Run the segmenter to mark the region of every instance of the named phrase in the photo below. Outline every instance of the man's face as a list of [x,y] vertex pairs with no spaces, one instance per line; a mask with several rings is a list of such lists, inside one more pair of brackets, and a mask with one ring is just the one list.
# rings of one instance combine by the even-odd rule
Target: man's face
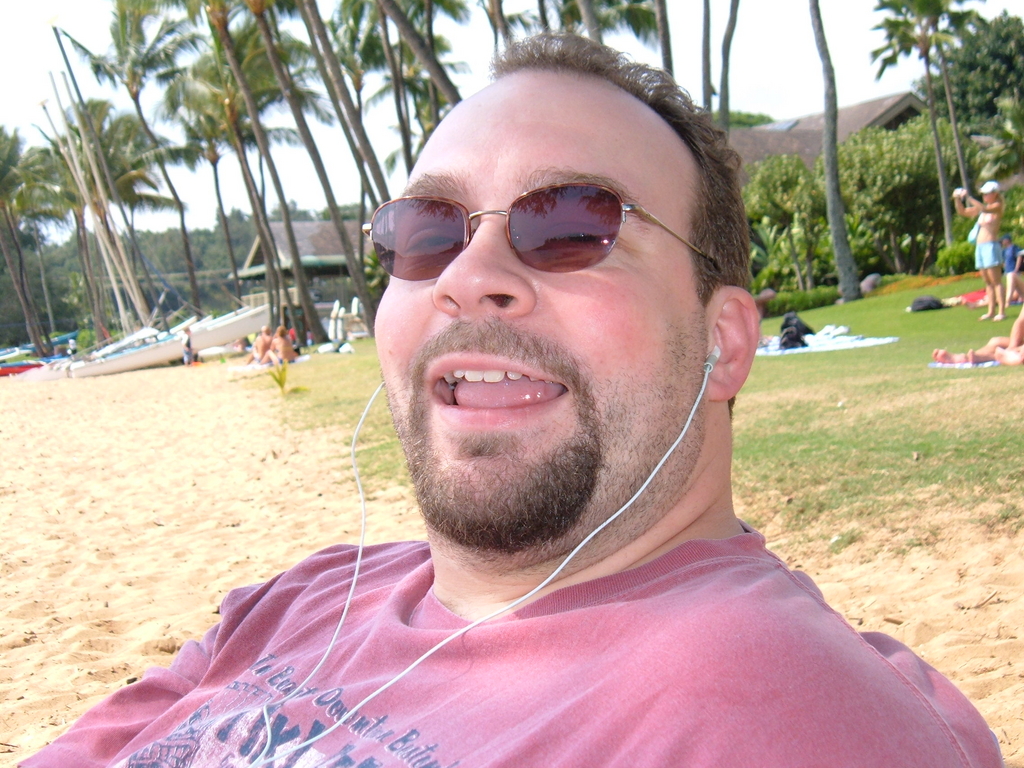
[[[430,531],[451,542],[484,554],[514,554],[536,563],[565,552],[629,498],[678,435],[699,389],[708,338],[687,249],[666,231],[628,215],[612,253],[600,264],[574,273],[545,273],[522,264],[508,244],[504,215],[484,215],[468,247],[436,279],[412,282],[392,278],[377,315],[377,343],[392,410]],[[509,75],[462,104],[442,122],[421,155],[410,182],[410,193],[456,199],[471,211],[505,209],[517,196],[546,184],[592,177],[618,189],[626,202],[639,203],[684,237],[690,236],[689,217],[696,174],[690,154],[675,133],[649,107],[607,83],[544,72]],[[702,429],[698,417],[688,439],[626,518],[627,536],[644,530],[680,497],[698,455]]]

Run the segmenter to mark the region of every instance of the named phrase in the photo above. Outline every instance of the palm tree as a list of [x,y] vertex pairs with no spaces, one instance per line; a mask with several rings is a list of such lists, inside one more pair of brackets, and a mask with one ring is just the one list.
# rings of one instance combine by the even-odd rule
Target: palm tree
[[53,353],[52,345],[40,321],[27,278],[23,253],[20,246],[21,232],[17,222],[16,198],[23,183],[22,170],[22,149],[23,143],[16,130],[10,134],[0,125],[0,245],[24,318],[27,332],[37,354],[41,356],[49,356]]
[[211,0],[204,8],[208,21],[216,34],[243,99],[262,160],[265,164],[279,201],[286,238],[291,257],[292,273],[307,328],[311,330],[318,341],[326,340],[326,335],[319,321],[303,268],[293,228],[287,199],[271,152],[269,139],[260,119],[259,106],[243,69],[229,26],[231,7],[226,0]]
[[942,17],[948,14],[951,4],[961,4],[966,0],[879,0],[876,11],[891,14],[874,28],[884,31],[886,38],[885,45],[872,52],[872,60],[881,60],[877,78],[881,77],[885,70],[904,56],[916,51],[924,64],[927,102],[933,137],[946,244],[953,243],[951,202],[936,115],[931,55]]
[[[198,34],[187,29],[185,20],[160,19],[154,0],[114,0],[113,18],[110,25],[112,51],[104,56],[96,55],[69,36],[72,43],[88,60],[97,80],[123,86],[130,96],[142,127],[153,147],[158,148],[166,144],[154,134],[141,107],[141,93],[148,79],[154,75],[159,82],[165,83],[173,77],[180,54],[196,49]],[[185,220],[184,206],[168,173],[164,157],[158,154],[156,160],[162,177],[177,210],[192,303],[196,310],[201,312],[201,300],[191,245]],[[151,39],[147,39],[147,27],[159,19],[160,23]]]
[[654,6],[658,32],[659,44],[662,56],[662,68],[671,75],[673,74],[673,65],[671,47],[671,40],[667,6],[667,0],[654,0]]
[[[294,80],[284,63],[274,34],[267,19],[267,4],[262,0],[245,0],[259,28],[268,58],[280,88],[290,108],[301,139],[311,160],[324,193],[329,214],[343,249],[349,274],[355,291],[363,306],[368,328],[374,327],[375,303],[368,290],[362,264],[357,258],[356,252],[344,223],[320,154],[308,125]],[[325,342],[329,340],[319,321],[312,323],[313,334],[318,342]],[[316,315],[307,314],[307,318],[316,319]]]
[[702,42],[702,93],[704,109],[710,112],[712,108],[713,88],[711,70],[711,25],[710,0],[704,0],[703,11]]
[[824,128],[822,136],[826,205],[841,293],[846,302],[861,298],[857,267],[850,246],[845,220],[845,209],[841,193],[839,177],[837,128],[837,97],[834,71],[822,22],[818,0],[809,0],[810,13],[815,39],[822,65],[824,84]]
[[344,60],[358,94],[361,90],[362,69],[358,65],[362,61],[365,48],[359,41],[373,39],[372,35],[363,34],[362,20],[369,16],[365,2],[361,2],[359,13],[344,13],[345,2],[339,7],[348,30],[355,30],[353,35],[337,33],[337,41],[342,44],[336,52],[325,25],[318,12],[315,0],[300,0],[303,19],[316,42],[315,48],[320,52],[328,76],[323,80],[344,113],[344,119],[339,112],[339,120],[349,128],[358,151],[357,165],[368,173],[371,178],[363,181],[368,190],[375,188],[378,201],[390,199],[385,177],[363,125],[361,111],[356,105],[348,90],[339,59]]
[[731,45],[737,21],[739,0],[730,0],[730,11],[726,28],[723,38],[722,53],[721,85],[719,93],[719,121],[724,130],[729,131],[730,121],[729,78],[729,68]]
[[454,105],[460,101],[461,97],[457,89],[451,81],[446,71],[437,58],[431,51],[429,46],[416,29],[409,17],[401,8],[395,0],[377,0],[381,12],[394,22],[403,41],[408,45],[421,65],[429,74],[431,79],[440,92],[450,104]]
[[[247,148],[255,145],[255,136],[240,90],[220,40],[214,37],[209,49],[197,58],[186,71],[170,83],[165,95],[165,109],[172,115],[184,110],[191,115],[208,117],[223,133],[237,158],[264,256],[266,286],[271,315],[279,324],[284,318],[282,299],[291,308],[289,294],[285,287],[263,197],[250,169],[246,152]],[[259,33],[254,24],[250,23],[236,29],[233,40],[258,110],[262,111],[281,99],[281,94],[272,76],[266,70],[266,60],[259,42]]]
[[947,107],[950,119],[961,179],[961,184],[964,189],[970,189],[970,179],[953,100],[953,94],[948,72],[948,64],[946,56],[946,48],[952,41],[955,35],[960,35],[971,23],[976,23],[979,17],[975,11],[948,11],[942,16],[947,28],[937,35],[935,42],[938,55],[940,73],[942,78]]
[[596,42],[602,42],[602,33],[597,14],[594,7],[593,0],[576,0],[578,10],[589,37]]

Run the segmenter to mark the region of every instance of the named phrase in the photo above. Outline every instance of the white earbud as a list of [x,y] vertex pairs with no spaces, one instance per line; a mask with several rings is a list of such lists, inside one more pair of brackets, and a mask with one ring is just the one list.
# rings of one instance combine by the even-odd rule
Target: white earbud
[[713,367],[717,362],[721,356],[721,352],[720,347],[716,345],[712,350],[706,357],[706,363]]

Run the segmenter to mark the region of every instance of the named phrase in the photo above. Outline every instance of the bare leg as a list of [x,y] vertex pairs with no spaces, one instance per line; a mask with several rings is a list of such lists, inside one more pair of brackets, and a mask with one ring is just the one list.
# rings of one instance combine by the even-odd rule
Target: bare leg
[[995,353],[995,359],[1002,365],[1012,366],[1024,364],[1024,347],[1012,347],[1014,348],[997,349]]
[[1024,346],[1024,308],[1012,326],[1010,334],[1008,347],[1020,347]]
[[947,364],[968,362],[968,358],[967,354],[959,353],[951,353],[943,349],[937,349],[932,352],[932,357],[935,362],[943,363]]

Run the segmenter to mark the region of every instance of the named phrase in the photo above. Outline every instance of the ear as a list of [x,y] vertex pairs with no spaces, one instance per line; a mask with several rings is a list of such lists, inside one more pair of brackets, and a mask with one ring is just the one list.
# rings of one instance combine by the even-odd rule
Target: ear
[[716,346],[720,349],[719,358],[709,377],[706,395],[710,401],[728,401],[736,395],[748,377],[760,336],[760,316],[752,296],[747,290],[733,286],[723,286],[716,291],[708,305],[706,312],[708,327],[708,353]]

